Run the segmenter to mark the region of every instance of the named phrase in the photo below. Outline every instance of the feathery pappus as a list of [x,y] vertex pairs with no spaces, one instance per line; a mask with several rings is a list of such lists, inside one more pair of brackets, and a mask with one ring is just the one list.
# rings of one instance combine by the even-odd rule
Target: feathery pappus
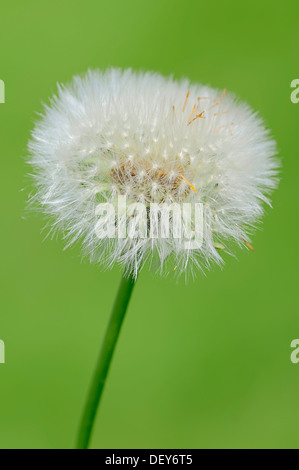
[[[178,81],[151,72],[143,73],[130,70],[109,69],[104,72],[91,70],[83,77],[76,76],[68,86],[59,86],[57,95],[53,97],[33,131],[29,147],[37,192],[31,197],[51,219],[52,230],[61,229],[68,246],[77,241],[82,242],[84,252],[90,256],[91,261],[110,267],[117,263],[135,277],[148,259],[162,273],[189,274],[207,268],[214,262],[222,264],[222,251],[231,252],[233,243],[252,249],[249,236],[255,224],[263,214],[263,202],[270,203],[269,195],[277,182],[276,146],[262,120],[247,104],[241,103],[231,94],[184,80]],[[204,209],[201,225],[203,239],[196,249],[186,249],[186,237],[174,237],[170,229],[169,236],[152,236],[149,227],[149,209],[152,204],[181,207],[185,204],[201,204]],[[142,204],[147,211],[119,213],[119,197],[126,198],[126,204],[137,208]],[[98,204],[109,204],[116,210],[109,219],[97,215]],[[114,237],[101,236],[107,224],[113,225]],[[196,223],[192,210],[190,220],[192,230]],[[142,223],[146,230],[140,233],[135,226]],[[135,218],[134,230],[126,230]],[[173,211],[169,211],[170,222],[174,222]],[[119,236],[120,226],[125,227],[125,233]]]

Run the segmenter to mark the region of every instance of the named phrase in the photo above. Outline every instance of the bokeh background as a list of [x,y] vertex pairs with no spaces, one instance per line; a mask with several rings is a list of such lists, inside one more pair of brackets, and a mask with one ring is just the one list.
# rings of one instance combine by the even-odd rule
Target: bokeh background
[[156,71],[231,90],[260,112],[277,140],[283,167],[280,186],[273,196],[273,210],[267,208],[263,226],[254,237],[255,252],[245,250],[238,252],[238,260],[229,257],[224,270],[216,268],[206,277],[199,275],[196,281],[185,285],[184,280],[161,279],[145,271],[140,277],[121,334],[98,416],[92,441],[93,448],[298,448],[299,389],[299,366],[290,362],[291,340],[299,337],[298,296],[298,236],[299,104],[290,103],[291,81],[298,77],[299,5],[297,1],[262,1],[141,0],[54,0],[46,2],[28,0],[1,2],[0,77],[6,83],[6,103],[0,105],[1,207],[1,258],[0,337],[6,345],[6,364],[0,364],[0,448],[69,448],[73,446],[82,409],[120,276],[120,271],[104,272],[80,258],[79,248],[64,251],[61,240],[45,240],[42,231],[45,222],[41,215],[28,215],[24,209],[30,184],[26,176],[26,144],[41,104],[56,90],[56,82],[68,82],[74,74],[83,73],[89,68],[115,66]]

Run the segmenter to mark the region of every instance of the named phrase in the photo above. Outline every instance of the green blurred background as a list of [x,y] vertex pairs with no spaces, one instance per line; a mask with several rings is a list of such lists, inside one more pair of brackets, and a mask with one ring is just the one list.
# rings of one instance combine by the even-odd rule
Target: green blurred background
[[260,111],[277,141],[283,166],[281,183],[273,198],[273,210],[267,208],[263,226],[254,237],[255,252],[244,250],[238,253],[238,260],[228,257],[225,269],[214,268],[210,274],[186,285],[182,279],[177,285],[171,278],[161,279],[147,272],[141,273],[119,341],[93,435],[92,448],[298,448],[299,389],[299,365],[290,363],[291,341],[299,336],[298,299],[298,237],[299,105],[290,102],[291,80],[299,78],[298,61],[299,35],[297,1],[224,1],[135,0],[27,1],[2,2],[0,25],[0,77],[6,83],[6,103],[0,105],[1,197],[1,296],[0,337],[6,345],[6,364],[0,364],[0,448],[69,448],[73,446],[81,412],[120,276],[118,269],[105,273],[80,258],[79,248],[64,251],[61,240],[43,240],[43,218],[39,215],[28,216],[24,210],[27,193],[30,189],[25,162],[27,140],[42,103],[56,90],[56,82],[64,82],[89,68],[115,66],[157,71],[231,90]]

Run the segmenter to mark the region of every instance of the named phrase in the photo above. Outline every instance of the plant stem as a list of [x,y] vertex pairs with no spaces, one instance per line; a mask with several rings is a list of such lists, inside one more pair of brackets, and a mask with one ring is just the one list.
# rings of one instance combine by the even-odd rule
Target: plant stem
[[76,449],[87,449],[91,436],[94,422],[102,394],[109,369],[110,364],[124,318],[129,302],[135,282],[132,276],[127,277],[123,276],[119,288],[112,311],[110,319],[102,346],[91,386],[80,426]]

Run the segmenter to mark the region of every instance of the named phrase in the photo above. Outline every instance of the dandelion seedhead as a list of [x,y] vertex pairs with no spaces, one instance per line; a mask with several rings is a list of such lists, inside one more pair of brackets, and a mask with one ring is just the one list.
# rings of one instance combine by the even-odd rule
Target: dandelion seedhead
[[[61,228],[68,245],[80,240],[92,261],[104,263],[108,268],[117,262],[135,277],[148,258],[162,272],[193,273],[198,269],[208,268],[212,262],[222,263],[221,251],[231,252],[232,242],[251,248],[249,235],[255,223],[263,213],[262,202],[269,203],[268,195],[276,184],[275,142],[271,139],[261,120],[246,104],[238,103],[232,95],[208,87],[190,83],[186,80],[178,82],[153,73],[135,73],[130,70],[109,69],[105,72],[89,71],[83,78],[75,77],[69,86],[58,87],[58,95],[54,97],[33,132],[29,147],[37,190],[32,197],[51,218],[52,229]],[[190,232],[184,232],[186,219],[182,221],[182,237],[176,236],[171,228],[168,235],[154,235],[151,226],[150,208],[153,204],[180,207],[186,204],[202,204],[203,210],[201,243],[194,248],[186,244],[186,239],[190,240],[196,225],[195,212],[190,211]],[[119,197],[126,198],[126,203],[136,209],[119,214]],[[108,204],[115,210],[99,217],[99,204]],[[170,225],[175,223],[174,211],[170,210]],[[143,225],[143,230],[137,230],[137,224]],[[139,205],[146,207],[145,211],[139,210]]]

